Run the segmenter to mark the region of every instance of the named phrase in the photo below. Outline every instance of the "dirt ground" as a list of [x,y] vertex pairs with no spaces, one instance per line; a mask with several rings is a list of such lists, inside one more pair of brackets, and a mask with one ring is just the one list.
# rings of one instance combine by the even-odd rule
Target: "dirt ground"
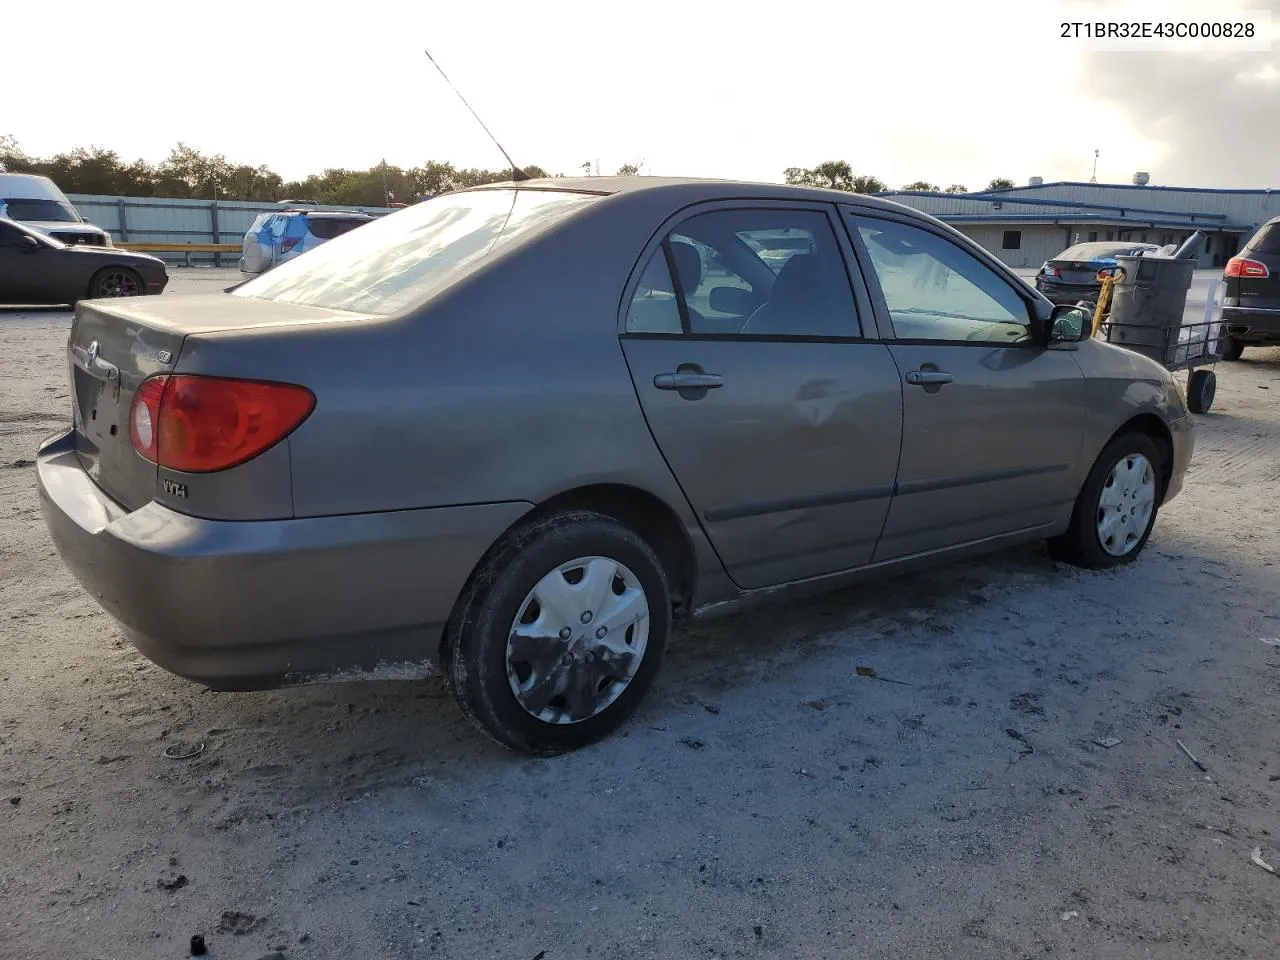
[[[1123,572],[1092,574],[1057,565],[1038,547],[703,625],[677,640],[646,704],[624,732],[586,751],[546,762],[513,757],[470,730],[437,682],[313,687],[263,694],[213,694],[163,672],[137,654],[61,566],[40,519],[31,461],[36,443],[67,420],[64,311],[0,311],[0,958],[127,960],[186,956],[192,934],[205,935],[211,958],[660,958],[1273,957],[1280,938],[1280,879],[1250,862],[1254,846],[1280,870],[1280,648],[1280,562],[1280,351],[1250,351],[1242,363],[1220,365],[1217,405],[1200,423],[1195,460],[1184,493],[1162,512],[1144,558]],[[175,270],[174,293],[223,286],[233,274]],[[1178,747],[1179,738],[1206,767],[1202,773]],[[880,680],[856,676],[856,665],[874,666]]]

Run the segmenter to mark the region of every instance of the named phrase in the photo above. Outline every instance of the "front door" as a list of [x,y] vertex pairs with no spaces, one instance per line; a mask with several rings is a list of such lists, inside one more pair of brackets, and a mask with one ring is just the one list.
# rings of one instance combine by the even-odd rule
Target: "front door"
[[1083,375],[1072,350],[1049,347],[1034,334],[1029,301],[1005,277],[941,233],[896,220],[849,214],[848,219],[872,266],[871,286],[891,322],[894,338],[888,342],[903,384],[904,431],[896,493],[874,560],[890,560],[994,537],[1045,528],[1068,514],[1078,492],[1074,485],[1086,411]]
[[25,231],[11,224],[0,222],[0,304],[43,302],[36,297],[39,254],[47,251],[34,251],[24,243]]
[[761,587],[863,565],[870,560],[888,511],[898,456],[901,425],[901,385],[888,347],[863,337],[860,312],[875,335],[864,287],[852,285],[830,210],[784,204],[719,207],[679,222],[652,251],[629,299],[622,346],[651,432],[734,582],[745,588]]

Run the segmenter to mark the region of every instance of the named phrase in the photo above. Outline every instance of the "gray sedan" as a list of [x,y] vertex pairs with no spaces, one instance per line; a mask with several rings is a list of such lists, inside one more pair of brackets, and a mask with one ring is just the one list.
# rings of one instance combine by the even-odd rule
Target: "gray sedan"
[[39,449],[38,476],[45,518],[62,558],[147,657],[176,673],[217,689],[250,689],[324,680],[421,677],[438,663],[466,714],[501,744],[535,754],[562,752],[603,737],[630,715],[652,681],[672,627],[687,618],[1044,538],[1058,557],[1094,569],[1129,563],[1144,549],[1160,507],[1180,490],[1195,436],[1180,389],[1162,366],[1091,336],[1083,310],[1051,304],[989,254],[941,222],[895,203],[810,188],[650,178],[588,178],[487,186],[441,196],[362,227],[223,294],[80,302],[68,343],[74,424]]

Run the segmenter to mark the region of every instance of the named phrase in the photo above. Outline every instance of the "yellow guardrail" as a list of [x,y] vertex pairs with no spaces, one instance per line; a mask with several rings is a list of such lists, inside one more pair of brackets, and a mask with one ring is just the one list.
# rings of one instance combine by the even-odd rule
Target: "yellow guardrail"
[[164,252],[217,253],[239,253],[242,248],[242,244],[221,244],[146,242],[119,242],[114,245],[122,249],[143,252]]

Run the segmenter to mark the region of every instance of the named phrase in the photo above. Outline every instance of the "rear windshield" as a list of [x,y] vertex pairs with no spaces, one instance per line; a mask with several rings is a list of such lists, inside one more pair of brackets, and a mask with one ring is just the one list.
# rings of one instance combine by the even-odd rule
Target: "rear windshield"
[[1280,224],[1273,223],[1263,226],[1248,243],[1247,249],[1252,252],[1263,254],[1280,254]]
[[1075,260],[1108,259],[1117,256],[1135,254],[1143,250],[1159,249],[1154,244],[1113,244],[1092,242],[1072,246],[1053,259],[1060,260]]
[[315,248],[235,288],[232,295],[283,301],[354,312],[392,315],[424,301],[480,262],[499,245],[509,243],[567,218],[599,196],[558,191],[499,189],[447,194],[379,218]]
[[4,198],[5,215],[14,220],[37,221],[80,222],[78,215],[70,205],[56,200],[23,198]]
[[320,239],[331,239],[349,231],[370,221],[362,218],[348,218],[316,217],[312,216],[308,218],[310,233]]

